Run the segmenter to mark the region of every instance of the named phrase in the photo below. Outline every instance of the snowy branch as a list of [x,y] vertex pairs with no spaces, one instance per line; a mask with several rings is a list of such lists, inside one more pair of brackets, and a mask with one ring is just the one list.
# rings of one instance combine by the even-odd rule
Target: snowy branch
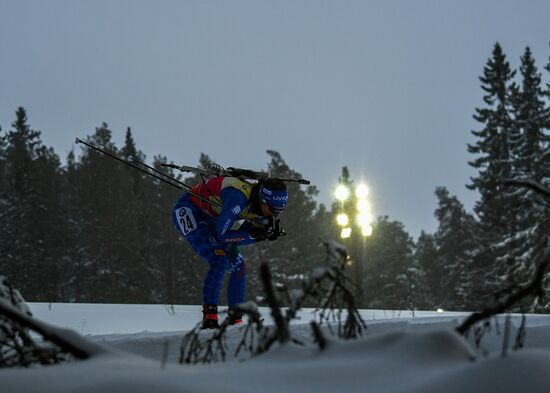
[[472,314],[459,326],[456,329],[458,333],[465,335],[471,327],[477,323],[493,316],[507,311],[512,306],[526,297],[531,295],[541,297],[544,290],[543,287],[543,281],[550,262],[550,246],[540,250],[535,260],[537,268],[535,275],[531,283],[511,295],[507,298],[493,305],[488,307],[481,311]]
[[504,184],[512,186],[525,187],[529,188],[550,198],[550,189],[535,181],[526,179],[509,179],[504,181]]
[[270,308],[276,327],[277,340],[281,343],[289,342],[290,336],[288,326],[288,322],[283,318],[278,300],[277,300],[273,286],[270,269],[268,264],[264,262],[260,266],[260,276],[266,296],[266,301]]
[[200,363],[209,363],[219,361],[225,361],[227,351],[227,347],[225,337],[228,321],[226,320],[215,333],[205,340],[201,336],[201,325],[200,323],[192,330],[184,336],[180,348],[180,354],[179,363],[195,364]]
[[0,298],[0,315],[7,317],[24,328],[30,329],[38,333],[47,340],[57,345],[64,351],[79,359],[86,359],[101,353],[108,352],[106,348],[85,339],[78,334],[71,330],[54,327],[34,319],[17,310],[17,309]]

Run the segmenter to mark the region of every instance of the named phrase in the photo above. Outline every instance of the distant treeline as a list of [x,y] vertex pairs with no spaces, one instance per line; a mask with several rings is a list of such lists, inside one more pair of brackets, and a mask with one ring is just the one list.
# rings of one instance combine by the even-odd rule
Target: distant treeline
[[[178,235],[171,221],[171,211],[181,192],[140,172],[84,147],[78,153],[70,152],[63,163],[53,150],[43,145],[39,132],[30,127],[25,108],[18,108],[10,130],[0,130],[0,275],[6,276],[28,301],[195,304],[201,303],[202,282],[207,266]],[[358,286],[359,307],[473,309],[492,300],[495,294],[525,284],[533,273],[535,255],[550,243],[550,210],[548,204],[531,189],[506,185],[506,179],[529,179],[544,185],[550,184],[550,83],[544,84],[528,47],[524,52],[519,70],[511,70],[500,45],[496,44],[480,78],[485,106],[474,110],[479,129],[472,131],[474,139],[467,149],[474,157],[470,163],[478,172],[467,187],[478,190],[480,197],[472,213],[466,212],[460,201],[443,187],[436,188],[438,229],[434,234],[422,233],[415,243],[401,222],[380,216],[375,223],[372,236],[365,238],[355,234],[342,241],[350,252],[350,271]],[[343,209],[336,201],[330,208],[316,202],[317,188],[289,184],[290,204],[281,221],[289,235],[274,242],[266,242],[243,248],[248,264],[248,299],[259,300],[257,269],[260,261],[268,261],[279,284],[295,287],[325,260],[321,240],[340,238],[334,216]],[[115,146],[109,126],[103,122],[86,141],[124,159],[130,155],[147,162],[147,157],[137,147],[129,127],[123,147]],[[268,150],[267,170],[276,176],[291,177],[301,175],[288,167],[280,153]],[[154,167],[191,185],[202,180],[196,177],[183,178],[162,166],[167,157],[155,156],[150,162]],[[522,308],[534,311],[548,310],[548,302],[524,303]],[[348,169],[344,166],[340,180],[343,184],[353,185]],[[198,165],[204,168],[212,159],[201,153]],[[543,68],[550,73],[550,62]]]

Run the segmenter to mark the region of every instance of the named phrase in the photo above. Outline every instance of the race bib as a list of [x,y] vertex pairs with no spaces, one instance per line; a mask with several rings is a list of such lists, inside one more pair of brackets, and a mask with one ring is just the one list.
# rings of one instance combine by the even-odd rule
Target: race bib
[[177,209],[175,213],[176,214],[179,227],[184,235],[188,234],[197,228],[197,225],[191,209],[187,207],[182,207]]

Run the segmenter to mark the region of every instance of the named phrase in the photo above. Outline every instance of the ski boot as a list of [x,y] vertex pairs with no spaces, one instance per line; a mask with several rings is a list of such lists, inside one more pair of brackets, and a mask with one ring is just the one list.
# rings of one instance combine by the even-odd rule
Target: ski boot
[[220,327],[218,321],[218,310],[216,305],[211,305],[203,304],[203,317],[202,322],[201,329],[219,329]]
[[233,309],[229,309],[227,313],[228,315],[226,319],[228,325],[241,325],[243,322],[243,313],[239,311],[237,311]]

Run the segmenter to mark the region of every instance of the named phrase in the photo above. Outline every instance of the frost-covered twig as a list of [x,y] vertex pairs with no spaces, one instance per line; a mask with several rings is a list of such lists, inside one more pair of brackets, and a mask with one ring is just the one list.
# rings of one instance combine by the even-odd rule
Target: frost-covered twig
[[248,323],[245,328],[240,341],[235,351],[235,356],[237,356],[243,348],[244,349],[253,355],[257,355],[267,351],[276,340],[276,336],[272,334],[270,329],[264,327],[263,322],[256,303],[250,301],[237,305],[235,309],[249,316]]
[[478,322],[489,318],[494,315],[502,313],[506,311],[515,304],[528,296],[533,296],[542,297],[544,290],[543,285],[543,281],[550,262],[550,246],[547,246],[540,251],[535,259],[535,264],[537,267],[534,278],[530,283],[505,299],[494,304],[486,308],[479,312],[474,312],[459,326],[456,329],[458,333],[465,335],[472,326]]
[[[326,323],[331,330],[331,323],[338,322],[338,336],[347,339],[361,335],[366,326],[357,309],[352,290],[354,284],[345,274],[347,252],[335,242],[327,243],[327,253],[334,266],[316,269],[309,280],[303,281],[301,289],[290,292],[287,287],[283,285],[277,288],[283,296],[278,297],[273,284],[271,272],[267,263],[260,264],[260,277],[263,285],[266,301],[271,311],[275,326],[264,327],[257,306],[254,302],[247,302],[236,306],[236,310],[250,317],[235,351],[235,357],[244,349],[254,356],[268,351],[276,341],[283,344],[289,342],[303,344],[292,336],[289,326],[307,300],[318,304],[319,322],[312,321],[311,325],[313,337],[322,350],[327,344],[319,324]],[[180,363],[206,363],[225,359],[226,349],[224,339],[228,322],[224,322],[219,330],[207,339],[200,337],[200,326],[198,325],[184,337],[181,346]],[[281,306],[281,297],[290,304],[283,314]],[[345,311],[346,319],[342,323],[342,316]]]
[[[489,318],[494,315],[502,313],[506,311],[515,304],[529,296],[540,298],[544,296],[544,279],[550,263],[550,238],[546,237],[539,244],[537,248],[537,253],[534,258],[533,263],[536,268],[535,275],[529,284],[516,289],[516,286],[505,291],[512,294],[506,298],[495,303],[479,312],[474,312],[456,328],[457,332],[463,335],[467,334],[468,330],[478,322]],[[514,186],[525,187],[530,188],[547,197],[550,197],[550,189],[535,181],[527,179],[506,179],[503,184]]]
[[[89,341],[71,330],[54,327],[32,318],[30,311],[24,302],[18,291],[12,288],[4,277],[0,277],[0,366],[29,366],[33,364],[52,364],[67,360],[72,357],[78,359],[86,359],[98,354],[108,352],[108,350],[100,345]],[[30,330],[42,335],[47,344],[38,343],[31,337]]]
[[525,314],[522,314],[522,321],[517,333],[514,346],[513,349],[516,350],[523,348],[526,331],[526,318]]
[[200,363],[209,363],[219,361],[224,361],[227,353],[227,347],[225,337],[226,330],[228,325],[227,319],[211,336],[205,339],[201,335],[201,323],[197,324],[194,329],[193,329],[185,335],[180,346],[180,354],[179,363],[195,364]]
[[276,333],[277,339],[281,344],[289,341],[290,337],[288,325],[288,321],[283,318],[278,300],[277,300],[273,286],[270,270],[268,264],[264,262],[260,266],[260,276],[266,296],[265,300],[270,308],[276,327]]
[[320,350],[324,350],[327,344],[327,341],[325,337],[322,332],[320,327],[316,321],[311,321],[310,325],[311,325],[312,330],[314,338],[314,340],[319,346]]

